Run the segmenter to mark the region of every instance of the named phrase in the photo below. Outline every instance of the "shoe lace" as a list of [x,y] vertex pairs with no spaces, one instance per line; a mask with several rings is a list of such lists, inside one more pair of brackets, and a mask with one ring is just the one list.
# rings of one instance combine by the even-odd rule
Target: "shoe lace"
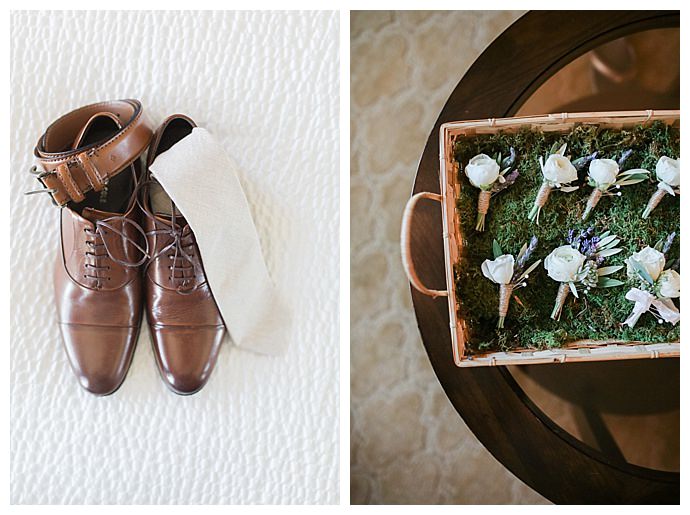
[[[158,222],[153,212],[146,207],[146,203],[137,198],[137,202],[144,215],[153,220],[155,229],[146,232],[146,236],[168,237],[171,241],[166,245],[149,257],[149,264],[156,259],[165,255],[172,261],[168,268],[170,272],[169,280],[177,284],[176,290],[178,294],[187,295],[192,293],[199,287],[198,283],[190,287],[192,280],[197,276],[197,265],[194,259],[194,250],[195,244],[193,234],[189,234],[191,241],[185,243],[185,237],[183,233],[183,228],[176,223],[178,217],[174,203],[170,199],[171,211],[170,225]],[[154,182],[153,178],[143,182],[141,190],[145,196],[149,193],[146,187]]]
[[[84,278],[89,278],[96,281],[96,288],[100,287],[102,278],[110,281],[110,277],[100,275],[111,270],[111,265],[103,263],[104,258],[108,258],[113,262],[128,268],[137,268],[146,262],[149,256],[148,241],[144,229],[136,222],[124,215],[115,215],[102,219],[98,219],[93,222],[93,229],[85,227],[84,231],[87,235],[86,245],[90,248],[85,253],[88,259],[86,260]],[[108,230],[122,238],[123,248],[130,244],[141,253],[141,258],[137,260],[120,259],[109,246]],[[133,176],[135,186],[126,210],[127,213],[132,209],[143,181],[138,180],[135,174]],[[125,233],[127,225],[131,226],[142,237],[145,247],[140,246],[137,236],[133,237]],[[121,223],[121,229],[115,227],[114,223]]]
[[[128,268],[137,267],[143,264],[148,259],[148,243],[144,229],[137,223],[122,214],[94,221],[94,229],[83,228],[88,237],[85,243],[89,249],[85,253],[88,258],[85,263],[85,272],[82,277],[96,280],[96,288],[100,288],[102,279],[110,281],[110,277],[100,275],[111,270],[111,266],[103,263],[103,258],[107,257],[114,262]],[[108,230],[119,235],[125,243],[129,243],[142,253],[141,259],[134,261],[129,261],[118,258],[107,244],[108,238],[104,237]],[[113,222],[122,222],[123,231],[127,224],[131,225],[143,238],[146,248],[142,248],[137,241],[112,225]],[[33,165],[28,172],[40,179],[50,174]],[[54,194],[56,189],[42,189],[25,192],[25,196],[42,193]],[[139,181],[133,174],[135,185],[132,195],[135,200],[143,181]],[[104,249],[106,253],[99,253],[99,249]],[[131,199],[127,211],[132,207]]]
[[[146,241],[146,233],[140,225],[124,216],[115,216],[100,220],[95,220],[94,229],[83,228],[89,238],[85,242],[89,250],[86,251],[86,257],[92,258],[85,263],[86,272],[83,277],[94,279],[99,287],[102,279],[110,280],[110,276],[102,277],[101,272],[110,270],[112,266],[103,263],[103,258],[107,257],[112,261],[125,267],[132,268],[142,265],[148,259],[148,245]],[[107,230],[121,236],[123,243],[128,243],[136,248],[142,255],[141,259],[130,261],[118,258],[111,249],[108,243]],[[116,222],[122,222],[123,227],[129,223],[143,238],[146,248],[142,247],[135,238],[129,236],[111,223]]]

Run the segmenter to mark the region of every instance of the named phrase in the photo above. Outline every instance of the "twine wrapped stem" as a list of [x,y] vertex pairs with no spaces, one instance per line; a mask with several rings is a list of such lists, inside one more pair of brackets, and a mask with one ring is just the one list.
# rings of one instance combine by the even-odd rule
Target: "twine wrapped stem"
[[499,317],[497,326],[500,330],[504,328],[504,322],[508,311],[510,300],[514,287],[512,284],[501,284],[499,292],[499,304],[498,311]]
[[601,198],[603,194],[602,190],[598,188],[594,188],[588,199],[585,210],[582,217],[583,221],[587,219],[591,212],[596,206]]
[[539,190],[533,206],[529,214],[530,221],[536,221],[538,225],[539,214],[541,210],[548,200],[552,187],[548,182],[544,181],[541,186]]
[[659,188],[651,197],[642,215],[642,219],[647,219],[651,213],[658,205],[662,199],[667,193],[667,191],[663,189]]
[[561,283],[559,287],[554,308],[550,317],[555,320],[560,320],[561,313],[564,306],[569,293],[570,293],[570,288],[568,283]]
[[486,214],[488,213],[492,192],[490,191],[481,190],[479,193],[477,209],[478,210],[477,221],[476,225],[475,230],[480,231],[484,231]]

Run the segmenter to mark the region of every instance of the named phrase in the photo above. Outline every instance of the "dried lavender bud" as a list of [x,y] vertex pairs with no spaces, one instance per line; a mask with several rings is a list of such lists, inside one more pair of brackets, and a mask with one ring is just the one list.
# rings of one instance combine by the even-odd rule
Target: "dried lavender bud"
[[599,151],[598,150],[587,156],[580,157],[573,161],[573,165],[578,172],[580,172],[586,168],[589,163],[599,155]]
[[672,245],[676,235],[675,231],[668,235],[668,236],[662,248],[662,253],[665,254],[669,251]]
[[501,169],[510,168],[515,164],[517,156],[516,152],[514,148],[515,147],[510,147],[510,155],[505,157],[502,161],[500,167],[501,165]]
[[512,277],[512,281],[515,281],[522,273],[532,254],[536,248],[538,241],[537,236],[532,236],[528,245],[524,253],[520,256],[515,265],[514,269],[514,273]]
[[516,170],[505,176],[505,180],[503,183],[495,182],[493,186],[491,192],[496,193],[502,191],[510,186],[515,183],[516,180],[519,176],[519,172]]
[[628,149],[622,153],[618,160],[617,160],[619,167],[622,167],[625,162],[630,156],[633,152],[632,149]]
[[521,269],[525,265],[536,248],[538,241],[537,236],[532,236],[528,246],[524,253],[520,258],[517,263],[517,267]]
[[572,229],[571,228],[568,232],[568,237],[567,235],[566,241],[570,244],[574,243],[573,242],[574,234],[574,230]]

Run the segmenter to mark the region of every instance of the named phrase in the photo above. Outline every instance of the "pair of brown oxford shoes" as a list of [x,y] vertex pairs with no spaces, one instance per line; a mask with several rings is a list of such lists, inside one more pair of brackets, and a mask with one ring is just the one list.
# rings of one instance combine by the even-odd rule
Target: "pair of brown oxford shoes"
[[191,133],[196,124],[186,116],[174,115],[166,119],[154,134],[142,116],[142,106],[138,100],[120,100],[89,105],[68,113],[50,125],[39,141],[34,151],[38,164],[32,170],[53,200],[60,208],[60,246],[54,272],[54,288],[60,331],[69,362],[81,385],[96,396],[113,394],[124,381],[134,354],[145,306],[157,367],[166,385],[175,393],[185,395],[196,393],[206,384],[215,366],[225,327],[206,279],[194,234],[170,198],[147,170],[157,156]]

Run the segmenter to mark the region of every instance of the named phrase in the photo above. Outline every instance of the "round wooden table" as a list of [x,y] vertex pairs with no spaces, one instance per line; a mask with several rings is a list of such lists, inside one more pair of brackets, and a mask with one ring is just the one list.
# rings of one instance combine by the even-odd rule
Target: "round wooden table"
[[[611,441],[607,442],[606,431],[591,430],[600,435],[595,446],[573,436],[545,413],[515,378],[524,371],[512,372],[505,367],[456,368],[452,356],[446,298],[433,299],[412,289],[413,302],[423,342],[434,370],[446,394],[467,425],[492,455],[524,482],[554,503],[599,503],[603,504],[642,503],[679,503],[679,473],[652,469],[627,462]],[[550,77],[576,58],[604,43],[645,30],[680,27],[678,11],[560,12],[529,12],[514,23],[487,48],[461,80],[444,106],[431,132],[419,164],[413,192],[439,192],[438,131],[441,124],[450,121],[513,116],[528,98]],[[640,392],[653,392],[659,378],[666,378],[665,388],[677,395],[665,401],[673,410],[678,401],[679,379],[679,360],[667,359],[567,365],[536,365],[525,368],[534,381],[541,382],[566,402],[581,402],[585,399],[590,414],[602,407],[633,414],[638,404],[650,405],[649,399],[639,399]],[[422,282],[430,288],[445,290],[445,278],[440,209],[435,202],[421,202],[412,223],[411,245],[412,255]],[[638,105],[646,99],[613,97],[592,99],[568,110],[607,110],[660,108],[669,106]],[[639,387],[627,388],[632,381]]]

